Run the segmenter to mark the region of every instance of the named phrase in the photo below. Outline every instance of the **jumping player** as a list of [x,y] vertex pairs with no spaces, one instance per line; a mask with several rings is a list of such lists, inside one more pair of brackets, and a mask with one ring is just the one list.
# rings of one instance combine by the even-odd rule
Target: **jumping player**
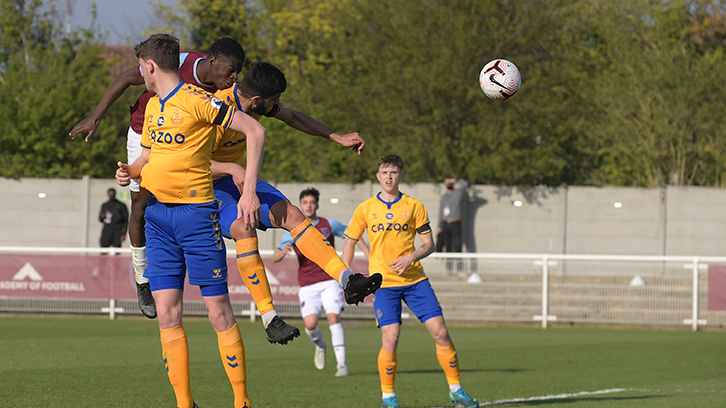
[[[212,170],[214,181],[215,194],[220,202],[221,225],[223,233],[236,241],[238,267],[264,319],[273,308],[269,285],[258,249],[258,242],[256,231],[244,228],[238,220],[237,202],[242,181],[245,177],[244,158],[246,146],[246,134],[226,130],[212,156]],[[258,181],[257,191],[262,207],[259,228],[263,230],[270,228],[282,228],[290,232],[301,251],[345,288],[345,298],[348,303],[357,303],[380,287],[380,277],[365,277],[360,274],[353,274],[346,266],[326,239],[280,191],[264,181]],[[287,85],[284,74],[270,63],[259,62],[253,64],[242,80],[232,88],[216,92],[216,96],[258,120],[262,115],[280,119],[290,126],[309,134],[333,140],[344,146],[353,148],[360,154],[365,142],[357,133],[341,135],[307,115],[282,105],[279,100]],[[275,314],[270,314],[268,321],[275,321]]]
[[141,178],[141,187],[153,194],[145,214],[149,266],[145,270],[156,303],[164,362],[179,408],[197,408],[192,396],[189,371],[189,349],[182,320],[184,278],[188,270],[190,284],[199,286],[210,320],[217,335],[219,352],[234,392],[234,408],[251,407],[247,392],[244,344],[230,304],[227,282],[226,251],[219,227],[218,204],[214,196],[210,166],[210,159],[216,140],[217,126],[227,127],[247,134],[247,156],[244,188],[238,204],[243,228],[254,228],[260,206],[256,191],[257,179],[262,161],[266,130],[260,123],[201,89],[181,82],[178,72],[179,44],[177,39],[167,34],[155,34],[135,47],[147,89],[156,93],[149,101],[146,110],[141,144],[143,148],[140,158],[131,165],[120,163],[115,176],[120,185],[128,185],[133,178]]
[[[212,44],[208,55],[197,51],[185,51],[180,53],[178,70],[181,80],[186,83],[195,85],[208,92],[213,93],[220,89],[229,88],[237,81],[237,77],[244,63],[245,55],[243,49],[236,40],[229,38],[221,38]],[[132,201],[129,233],[139,306],[143,314],[149,318],[156,318],[156,310],[147,279],[143,275],[146,264],[146,239],[144,231],[144,214],[149,196],[148,192],[139,190],[139,180],[132,180],[129,186]],[[82,133],[87,133],[84,141],[89,142],[96,131],[100,121],[112,104],[132,85],[144,85],[142,66],[134,66],[120,74],[114,81],[90,116],[78,123],[69,133],[72,138]],[[146,89],[131,108],[131,123],[127,133],[127,151],[128,163],[133,163],[141,154],[141,141],[145,110],[148,101],[155,93]]]
[[[289,253],[296,253],[299,262],[298,281],[300,288],[298,293],[306,332],[315,346],[314,359],[314,366],[321,371],[325,368],[327,347],[318,324],[321,305],[325,310],[331,336],[331,340],[337,364],[335,376],[348,376],[348,371],[346,359],[345,337],[340,317],[344,304],[343,293],[336,282],[318,266],[304,256],[296,246],[290,233],[286,232],[273,255],[273,262],[279,262]],[[335,220],[328,218],[318,217],[317,213],[320,194],[316,188],[308,188],[301,192],[299,198],[300,202],[299,206],[306,219],[318,229],[334,247],[334,237],[344,238],[344,233],[346,226]],[[361,239],[357,244],[365,254],[369,256],[369,246]]]
[[[367,232],[371,248],[369,271],[371,275],[380,274],[384,277],[382,287],[375,293],[374,306],[377,322],[382,334],[382,347],[378,356],[378,365],[383,399],[382,408],[400,408],[394,388],[397,365],[397,349],[400,333],[402,302],[403,300],[426,327],[436,342],[437,359],[447,378],[450,400],[465,407],[479,407],[477,400],[469,396],[461,387],[457,354],[446,327],[441,307],[419,261],[435,251],[433,239],[426,209],[419,201],[400,192],[399,185],[403,177],[403,161],[398,155],[388,155],[379,159],[377,176],[382,192],[358,205],[345,234],[347,239],[343,251],[343,258],[349,266],[352,260],[356,242]],[[414,240],[417,232],[422,243],[417,249]]]

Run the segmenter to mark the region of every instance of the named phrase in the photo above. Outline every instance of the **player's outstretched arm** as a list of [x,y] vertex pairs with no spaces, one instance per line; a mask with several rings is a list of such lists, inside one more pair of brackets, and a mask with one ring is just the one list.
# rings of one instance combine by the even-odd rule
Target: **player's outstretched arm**
[[333,141],[345,147],[350,147],[360,155],[365,145],[364,139],[356,132],[345,134],[341,134],[337,132],[306,114],[302,112],[292,109],[280,104],[280,111],[275,117],[290,126],[298,130],[314,136],[322,137]]
[[229,128],[245,134],[247,151],[246,154],[246,170],[243,188],[242,195],[238,203],[238,219],[243,218],[243,224],[246,229],[252,228],[256,228],[259,218],[260,203],[256,193],[256,189],[258,178],[262,163],[266,133],[266,129],[255,119],[241,111],[236,111]]
[[435,247],[430,227],[426,223],[425,227],[419,228],[419,237],[422,243],[422,245],[414,251],[408,254],[401,256],[389,265],[399,276],[414,262],[422,259],[430,255],[435,251]]
[[141,85],[145,83],[139,71],[139,67],[135,66],[121,73],[114,81],[102,98],[90,116],[84,119],[75,126],[69,133],[73,140],[78,134],[87,133],[84,141],[89,142],[96,131],[100,121],[113,103],[132,85]]

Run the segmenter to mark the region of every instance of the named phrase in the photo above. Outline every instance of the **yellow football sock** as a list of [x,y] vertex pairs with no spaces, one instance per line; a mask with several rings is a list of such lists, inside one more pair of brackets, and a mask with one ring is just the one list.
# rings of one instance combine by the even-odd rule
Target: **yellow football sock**
[[234,393],[234,408],[250,407],[251,405],[247,391],[246,380],[246,365],[243,339],[236,322],[234,326],[226,331],[217,333],[219,350],[222,361]]
[[381,389],[383,393],[394,393],[394,388],[395,378],[397,367],[397,353],[388,351],[382,348],[381,349],[378,356],[378,367],[381,384]]
[[337,281],[339,281],[340,274],[348,268],[334,250],[335,249],[329,241],[307,219],[300,224],[292,229],[290,232],[295,244],[303,255],[318,265],[327,273]]
[[183,325],[181,325],[167,329],[160,329],[160,333],[163,356],[164,361],[169,379],[175,393],[177,401],[177,406],[181,408],[192,408],[194,404],[191,390],[189,370],[189,351],[187,339]]
[[446,347],[436,344],[436,350],[437,358],[446,376],[448,384],[452,385],[460,383],[460,373],[457,355],[453,343]]
[[259,253],[258,238],[254,237],[252,238],[246,238],[236,241],[237,265],[242,278],[258,308],[262,315],[274,309],[272,297],[269,282],[267,278],[264,265]]

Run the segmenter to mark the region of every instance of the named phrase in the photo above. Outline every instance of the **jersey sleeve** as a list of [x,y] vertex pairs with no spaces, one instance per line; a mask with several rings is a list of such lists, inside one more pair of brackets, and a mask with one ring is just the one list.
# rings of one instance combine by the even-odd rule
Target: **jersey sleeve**
[[217,125],[227,129],[231,123],[235,113],[236,109],[232,106],[225,104],[224,101],[210,94],[205,94],[200,97],[199,102],[194,104],[193,113],[196,118],[200,121]]
[[351,220],[344,234],[345,237],[357,241],[360,239],[367,227],[367,224],[365,218],[365,210],[363,207],[363,203],[357,207]]
[[414,209],[414,217],[415,229],[418,230],[422,227],[430,223],[427,212],[425,208],[422,203],[417,203]]
[[346,226],[336,220],[328,218],[326,218],[331,227],[333,235],[340,238],[344,238],[345,236]]
[[286,231],[280,243],[277,248],[283,250],[287,243],[291,244],[294,244],[294,241],[290,233],[291,232]]

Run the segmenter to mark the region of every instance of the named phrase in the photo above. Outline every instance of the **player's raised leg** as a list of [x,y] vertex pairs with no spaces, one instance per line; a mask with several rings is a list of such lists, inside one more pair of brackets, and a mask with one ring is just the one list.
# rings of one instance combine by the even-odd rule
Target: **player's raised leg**
[[338,282],[344,289],[346,302],[350,304],[356,304],[380,288],[383,278],[377,274],[366,277],[358,273],[354,274],[347,267],[328,240],[309,222],[298,208],[285,199],[284,201],[279,201],[270,207],[270,221],[273,226],[283,228],[290,232],[295,244],[303,255],[315,263]]
[[272,343],[286,344],[300,335],[299,329],[286,323],[277,313],[274,307],[270,286],[262,259],[259,253],[258,240],[255,229],[245,229],[241,221],[237,219],[237,200],[239,200],[239,192],[231,177],[227,176],[214,181],[215,194],[220,204],[220,226],[225,237],[235,240],[236,252],[236,261],[239,272],[255,303],[257,308],[260,312],[268,341]]

